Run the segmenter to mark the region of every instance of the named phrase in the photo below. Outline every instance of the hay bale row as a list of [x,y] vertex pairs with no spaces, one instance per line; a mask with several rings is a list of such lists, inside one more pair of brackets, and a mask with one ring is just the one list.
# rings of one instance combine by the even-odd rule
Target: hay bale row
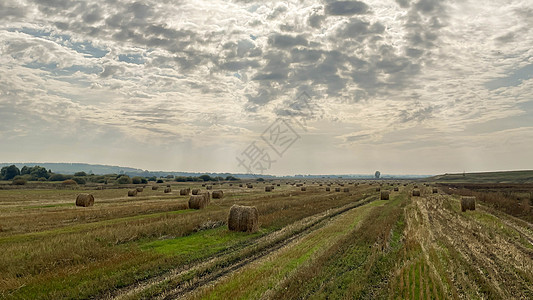
[[128,191],[128,196],[131,197],[133,197],[137,195],[137,190],[135,189],[131,190]]
[[91,194],[79,194],[76,199],[76,203],[75,201],[76,206],[86,207],[93,206],[94,204],[94,196]]
[[236,205],[233,205],[230,210],[228,217],[228,226],[229,230],[233,231],[250,232],[254,232],[258,230],[258,212],[256,207]]
[[461,208],[462,212],[465,212],[467,210],[475,210],[475,205],[476,197],[474,196],[462,196],[461,199]]
[[380,199],[383,200],[389,200],[390,192],[388,191],[381,191]]
[[213,191],[212,194],[212,198],[215,199],[222,199],[223,197],[223,191],[221,190],[216,190],[218,191]]

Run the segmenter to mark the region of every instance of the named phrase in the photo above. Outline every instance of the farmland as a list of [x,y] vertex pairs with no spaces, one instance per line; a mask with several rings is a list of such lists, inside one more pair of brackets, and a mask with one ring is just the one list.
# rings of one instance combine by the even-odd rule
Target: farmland
[[[484,192],[468,186],[457,187],[409,182],[343,180],[341,192],[334,192],[341,180],[319,180],[305,183],[306,191],[286,181],[275,180],[266,183],[252,181],[253,188],[239,187],[239,183],[216,185],[212,189],[224,191],[223,199],[212,199],[206,209],[194,210],[188,208],[189,195],[180,196],[180,188],[207,189],[199,183],[169,182],[172,192],[164,193],[162,187],[154,191],[148,184],[136,197],[127,197],[127,191],[135,185],[124,188],[69,187],[48,185],[0,190],[0,298],[11,299],[29,298],[46,299],[84,298],[125,299],[170,299],[179,298],[240,299],[407,298],[415,299],[476,298],[506,299],[513,298],[533,298],[533,226],[530,219],[530,203],[522,201],[520,213],[513,213],[476,194],[479,199],[474,211],[461,212],[459,196]],[[233,204],[257,207],[259,217],[259,231],[252,233],[229,231],[226,223],[229,210]],[[92,193],[96,199],[93,207],[76,207],[74,203],[78,193]],[[390,191],[390,200],[380,200],[379,184],[381,189]],[[529,187],[523,184],[516,192],[525,197]],[[412,196],[413,185],[418,185],[421,196]],[[265,193],[265,186],[273,184],[275,190]],[[324,189],[329,182],[332,188],[329,193]],[[433,185],[438,187],[438,193],[432,193]]]

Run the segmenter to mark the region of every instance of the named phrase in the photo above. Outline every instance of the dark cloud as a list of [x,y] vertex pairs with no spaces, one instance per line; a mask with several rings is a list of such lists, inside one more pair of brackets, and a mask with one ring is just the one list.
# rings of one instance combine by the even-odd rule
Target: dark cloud
[[500,36],[494,39],[499,43],[504,44],[509,43],[513,41],[514,41],[515,37],[515,33],[514,32],[510,32],[508,33]]
[[82,18],[85,23],[92,24],[99,21],[103,19],[102,12],[98,7],[99,6],[94,5],[88,12],[84,14]]
[[306,39],[303,35],[291,36],[293,35],[286,35],[277,33],[272,35],[268,38],[268,42],[271,46],[282,49],[291,48],[299,45],[304,46],[308,45],[308,41]]
[[420,11],[426,14],[430,13],[438,9],[442,9],[441,5],[442,1],[440,0],[420,0],[416,3],[415,4],[415,8]]
[[248,60],[244,59],[246,60],[238,60],[230,61],[220,64],[220,68],[224,70],[233,71],[237,71],[250,68],[257,68],[260,66],[258,62],[254,60]]
[[338,30],[336,34],[336,38],[344,39],[349,38],[357,40],[361,42],[366,38],[370,36],[377,36],[383,33],[386,27],[378,22],[371,25],[370,23],[356,18],[351,18],[347,24]]
[[396,1],[400,7],[404,8],[408,8],[409,7],[411,3],[410,2],[412,1],[408,0],[396,0]]
[[[435,109],[436,108],[432,106],[429,106],[425,107],[419,107],[414,109],[408,110],[400,110],[396,118],[397,121],[401,123],[406,123],[414,121],[415,122],[421,122],[427,119],[433,118],[432,117]],[[421,104],[417,104],[418,107]]]
[[326,18],[326,16],[321,14],[314,13],[310,15],[308,19],[308,23],[311,27],[316,28],[320,28],[322,24],[322,23]]
[[11,5],[8,3],[4,3],[4,1],[0,1],[0,19],[15,18],[20,18],[24,16],[25,16],[25,10],[24,8],[20,6],[16,6],[12,4]]
[[357,1],[337,1],[336,2],[328,3],[326,6],[325,11],[327,15],[347,16],[365,14],[369,11],[368,5],[363,2]]

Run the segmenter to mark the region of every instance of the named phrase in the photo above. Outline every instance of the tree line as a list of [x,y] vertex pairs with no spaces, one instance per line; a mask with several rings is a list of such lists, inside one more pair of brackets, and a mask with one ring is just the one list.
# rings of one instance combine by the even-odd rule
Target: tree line
[[12,180],[14,184],[22,185],[30,181],[47,181],[56,182],[60,181],[75,184],[85,184],[89,182],[95,183],[112,184],[141,184],[153,181],[160,183],[173,180],[178,182],[201,181],[236,181],[241,179],[231,176],[226,176],[225,178],[220,176],[212,177],[207,174],[195,177],[191,176],[176,176],[170,175],[158,178],[155,176],[146,177],[138,176],[131,177],[124,174],[114,174],[100,175],[88,174],[85,172],[77,172],[72,175],[55,173],[51,170],[38,166],[29,167],[24,165],[21,169],[14,165],[1,168],[0,173],[0,180],[8,181]]

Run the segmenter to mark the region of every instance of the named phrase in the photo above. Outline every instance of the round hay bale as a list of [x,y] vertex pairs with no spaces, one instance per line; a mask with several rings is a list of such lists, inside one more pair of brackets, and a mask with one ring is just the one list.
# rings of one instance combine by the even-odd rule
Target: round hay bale
[[180,189],[180,195],[182,196],[189,195],[190,191],[190,189],[188,188],[184,189]]
[[438,189],[437,188],[433,188],[432,191],[434,194],[437,193],[438,193]]
[[85,194],[79,194],[76,199],[76,203],[75,201],[76,206],[86,207],[93,206],[94,204],[94,197],[92,194],[88,194],[84,193]]
[[136,188],[137,192],[143,192],[143,187],[138,187]]
[[154,185],[153,187],[152,185],[152,190],[158,190],[158,186]]
[[215,199],[222,199],[223,197],[223,191],[221,190],[216,190],[218,191],[213,191],[212,194],[212,198]]
[[171,192],[171,188],[170,187],[166,187],[168,188],[165,188],[164,193],[170,193]]
[[210,192],[206,191],[200,191],[198,195],[203,196],[207,199],[207,203],[209,204],[211,199],[211,195]]
[[282,185],[278,183],[277,185],[278,187]]
[[206,188],[208,190],[212,190],[212,185],[207,185]]
[[420,196],[420,190],[416,189],[413,189],[412,194],[412,196]]
[[394,191],[399,191],[399,188],[398,187],[394,187]]
[[135,189],[131,190],[128,191],[128,196],[131,197],[133,197],[137,195],[137,190]]
[[229,186],[233,186],[232,182],[231,184],[230,182]]
[[306,187],[301,187],[301,191],[306,191]]
[[259,229],[258,222],[258,212],[256,207],[249,206],[233,205],[230,210],[228,217],[228,228],[230,231],[251,232],[255,232]]
[[349,188],[345,188],[344,187],[343,192],[349,192]]
[[475,205],[476,197],[474,196],[462,196],[461,199],[461,208],[462,212],[465,212],[467,210],[475,210]]
[[377,187],[376,190],[377,192],[381,191],[380,187]]
[[188,203],[190,209],[204,209],[208,204],[208,200],[206,196],[202,195],[191,195]]
[[331,192],[331,188],[330,187],[326,187],[325,190],[329,192],[330,190]]
[[253,185],[252,184],[248,184],[247,187],[248,188],[253,188]]
[[265,187],[265,192],[271,192],[272,191],[272,187],[268,186]]
[[340,192],[341,191],[340,188],[336,187],[335,190],[335,192]]
[[167,184],[167,187],[170,188],[172,186],[169,184]]
[[206,185],[207,184],[202,184],[202,187],[205,187]]
[[381,194],[380,199],[383,200],[389,200],[389,198],[390,192],[388,191],[381,191]]
[[418,185],[414,185],[415,190],[417,187],[418,189]]
[[239,184],[239,187],[243,187],[243,184]]
[[198,194],[200,191],[200,189],[192,189],[192,195],[198,195]]

